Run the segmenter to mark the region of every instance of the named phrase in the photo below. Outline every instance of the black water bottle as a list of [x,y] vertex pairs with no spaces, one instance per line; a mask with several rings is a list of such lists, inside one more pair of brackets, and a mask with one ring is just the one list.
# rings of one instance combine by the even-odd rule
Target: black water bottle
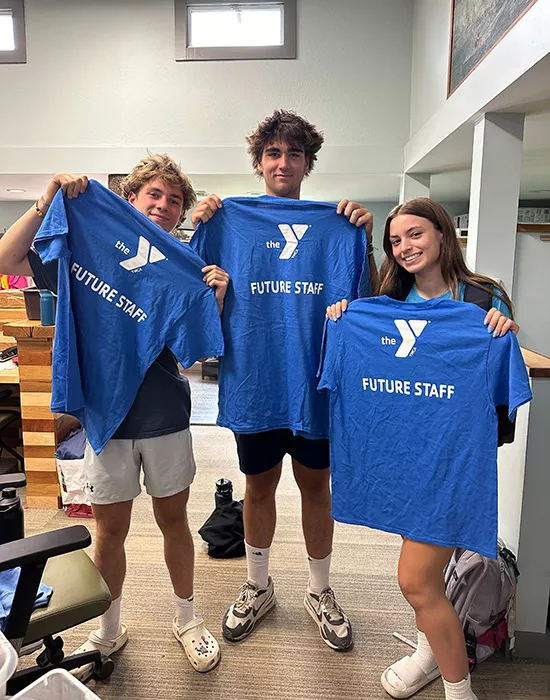
[[231,503],[233,499],[233,488],[232,481],[224,478],[222,478],[216,481],[215,503],[216,507],[218,507],[224,504]]
[[24,538],[24,518],[23,509],[15,488],[10,487],[2,489],[0,501],[0,545],[19,539]]

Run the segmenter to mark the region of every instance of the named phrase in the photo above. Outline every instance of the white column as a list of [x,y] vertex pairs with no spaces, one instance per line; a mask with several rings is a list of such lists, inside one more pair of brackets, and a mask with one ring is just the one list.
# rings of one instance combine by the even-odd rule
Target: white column
[[500,113],[486,113],[475,122],[474,133],[468,232],[466,259],[470,269],[501,280],[508,293],[512,295],[517,226],[517,215],[522,161],[524,114]]
[[399,201],[400,204],[416,197],[430,197],[430,175],[420,174],[403,174],[401,177]]

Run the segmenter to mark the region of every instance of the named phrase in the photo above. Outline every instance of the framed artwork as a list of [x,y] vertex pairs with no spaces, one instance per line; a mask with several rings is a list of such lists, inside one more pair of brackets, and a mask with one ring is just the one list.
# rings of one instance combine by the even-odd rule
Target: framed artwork
[[452,12],[448,87],[449,97],[494,47],[510,30],[521,17],[534,5],[537,0],[452,0]]

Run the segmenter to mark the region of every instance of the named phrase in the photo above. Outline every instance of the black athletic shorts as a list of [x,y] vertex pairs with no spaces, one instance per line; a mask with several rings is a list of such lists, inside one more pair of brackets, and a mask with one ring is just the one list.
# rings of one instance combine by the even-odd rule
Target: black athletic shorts
[[275,467],[287,453],[305,467],[313,469],[325,469],[329,467],[329,439],[311,439],[298,435],[294,435],[290,429],[278,429],[264,432],[248,434],[234,434],[236,439],[240,470],[245,474],[254,475],[266,472]]

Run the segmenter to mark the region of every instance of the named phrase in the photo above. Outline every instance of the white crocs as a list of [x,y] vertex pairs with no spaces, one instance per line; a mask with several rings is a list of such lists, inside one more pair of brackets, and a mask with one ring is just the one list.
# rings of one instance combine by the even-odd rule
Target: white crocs
[[199,618],[195,618],[183,627],[178,624],[177,617],[173,618],[173,632],[176,638],[182,645],[189,661],[195,670],[202,673],[210,671],[219,663],[221,655],[218,643],[211,633],[206,629],[203,619]]
[[406,656],[390,666],[384,671],[381,677],[381,682],[385,691],[394,698],[401,699],[410,697],[426,685],[441,675],[438,666],[428,673],[425,673],[415,660],[410,656]]
[[[95,650],[99,650],[101,654],[108,657],[120,650],[125,645],[128,640],[128,632],[126,624],[122,623],[120,634],[113,640],[107,640],[99,636],[99,629],[90,633],[87,640],[77,649],[73,653],[73,655]],[[90,677],[93,669],[93,664],[87,664],[71,671],[74,676],[82,682],[86,679]]]

